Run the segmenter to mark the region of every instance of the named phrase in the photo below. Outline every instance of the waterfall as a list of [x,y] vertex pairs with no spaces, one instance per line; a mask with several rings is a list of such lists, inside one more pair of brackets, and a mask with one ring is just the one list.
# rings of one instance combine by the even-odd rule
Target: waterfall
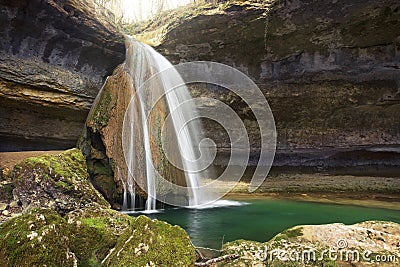
[[[132,86],[136,92],[125,115],[123,142],[126,163],[128,167],[128,188],[124,185],[124,190],[128,189],[129,193],[134,196],[134,186],[133,177],[138,184],[146,186],[147,200],[145,206],[146,211],[156,210],[156,196],[160,194],[154,166],[154,158],[157,158],[158,167],[162,165],[162,171],[167,172],[163,156],[172,155],[180,159],[174,161],[184,170],[184,177],[187,189],[184,206],[194,207],[207,203],[207,195],[201,188],[201,179],[207,174],[203,171],[199,172],[199,164],[196,160],[201,153],[198,147],[200,143],[202,132],[200,123],[193,119],[197,117],[196,109],[193,104],[188,106],[187,101],[192,99],[186,86],[172,87],[177,84],[184,84],[182,78],[169,61],[149,46],[134,40],[131,36],[126,36],[126,45],[127,49],[126,60],[124,64],[125,71],[129,73],[133,82]],[[164,108],[170,115],[170,124],[168,134],[178,145],[163,154],[153,147],[161,141],[154,137],[154,133],[161,134],[160,126],[156,125],[157,113],[149,120],[147,115],[152,111],[148,103],[160,96],[164,96]],[[151,77],[167,69],[171,70],[165,75],[157,75],[158,79],[154,81],[149,85],[144,86]],[[161,107],[159,114],[163,112]]]
[[126,210],[128,209],[127,202],[127,192],[126,185],[123,179],[122,178],[120,171],[120,169],[117,165],[117,174],[118,180],[120,180],[123,186],[123,203],[122,210]]

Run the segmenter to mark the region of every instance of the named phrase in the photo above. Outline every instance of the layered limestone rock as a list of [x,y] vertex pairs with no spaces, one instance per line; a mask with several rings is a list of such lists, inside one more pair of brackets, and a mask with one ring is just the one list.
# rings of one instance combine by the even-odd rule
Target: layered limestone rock
[[53,1],[36,1],[1,1],[0,21],[2,38],[0,45],[0,134],[1,141],[0,150],[4,151],[56,149],[71,147],[75,144],[92,102],[105,78],[117,65],[123,61],[124,53],[123,41],[115,26],[108,22],[112,15],[97,5],[92,0],[78,1],[73,0]]
[[[397,146],[399,139],[399,70],[399,2],[394,0],[367,1],[323,0],[319,1],[301,0],[272,1],[239,1],[235,4],[223,4],[216,8],[208,6],[192,10],[180,10],[151,25],[141,33],[142,40],[151,40],[160,52],[174,63],[196,60],[211,60],[237,67],[252,78],[262,90],[272,109],[278,129],[278,153],[275,165],[343,166],[379,164],[373,160],[391,154],[388,165],[398,165],[398,148],[385,152],[370,146]],[[35,1],[1,1],[1,32],[4,37],[0,43],[0,124],[1,150],[65,148],[75,143],[90,106],[105,76],[123,61],[123,42],[113,26],[108,23],[106,11],[95,7],[91,0]],[[256,121],[244,103],[233,94],[220,88],[211,91],[209,87],[192,86],[192,96],[213,96],[227,103],[238,112],[248,129],[255,159],[260,145]],[[205,128],[223,153],[229,148],[229,140],[222,130],[211,123],[206,123]],[[356,156],[347,157],[349,151],[357,150]]]
[[[281,1],[235,1],[243,3],[221,5],[217,8],[205,8],[193,11],[181,12],[180,19],[165,20],[151,25],[140,35],[143,40],[148,40],[157,46],[158,51],[175,63],[197,60],[209,60],[224,63],[240,69],[257,83],[271,106],[278,132],[278,153],[275,165],[302,165],[321,166],[321,159],[324,165],[342,166],[344,160],[348,166],[371,164],[368,159],[381,157],[381,152],[363,148],[373,146],[397,146],[400,136],[399,120],[400,102],[399,86],[400,62],[398,45],[400,33],[400,5],[396,0],[368,1],[324,0],[320,1],[297,0]],[[211,90],[207,87],[196,86],[191,88],[193,96],[210,96],[228,103],[242,118],[248,130],[255,156],[260,143],[256,121],[244,103],[233,94],[221,88]],[[206,130],[219,146],[222,153],[229,146],[228,139],[212,124],[206,123]],[[350,150],[359,150],[360,159],[342,157]],[[394,154],[389,165],[398,164],[398,149],[393,149]]]

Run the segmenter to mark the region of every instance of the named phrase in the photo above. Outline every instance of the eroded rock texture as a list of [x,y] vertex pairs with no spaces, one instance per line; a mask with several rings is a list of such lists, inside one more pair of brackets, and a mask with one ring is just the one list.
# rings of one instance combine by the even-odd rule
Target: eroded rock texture
[[80,133],[88,111],[103,81],[124,58],[123,40],[113,25],[108,22],[110,14],[94,4],[92,0],[79,1],[73,0],[55,1],[51,0],[41,1],[9,1],[1,0],[0,5],[0,30],[1,34],[0,49],[0,139],[1,137],[0,150],[5,151],[66,148],[74,146]]
[[[78,146],[86,157],[91,181],[94,185],[112,205],[115,208],[119,208],[123,197],[122,193],[129,191],[129,185],[134,187],[139,202],[139,195],[147,199],[147,193],[141,189],[146,186],[146,155],[144,146],[145,138],[141,121],[140,103],[137,96],[132,101],[136,101],[134,105],[130,102],[140,84],[136,84],[137,80],[128,68],[129,64],[125,63],[116,68],[114,72],[107,80],[95,101],[85,124],[85,129],[78,142]],[[151,149],[155,169],[166,179],[172,183],[184,186],[186,182],[184,174],[172,165],[167,159],[163,151],[161,136],[162,126],[166,118],[168,107],[163,97],[154,107],[149,118],[149,145]],[[145,77],[151,77],[155,71],[150,63],[146,62],[141,70]],[[156,193],[160,197],[172,192],[172,188],[159,186]],[[125,140],[131,140],[130,130],[134,132],[131,148],[123,144],[123,130],[125,130]],[[134,123],[132,130],[129,125],[124,125],[124,116],[129,116]],[[177,143],[173,136],[169,136],[170,146],[177,147]],[[124,152],[134,158],[130,161],[125,157]],[[142,97],[147,99],[155,95],[149,94]],[[142,206],[138,202],[136,207]],[[130,163],[130,171],[127,170]]]
[[395,266],[399,257],[398,244],[400,225],[392,222],[378,221],[368,221],[352,225],[346,225],[338,223],[322,225],[304,225],[298,226],[288,229],[277,235],[270,241],[263,243],[243,240],[239,240],[225,244],[223,250],[223,254],[237,254],[241,257],[233,261],[225,264],[225,266],[321,266]]
[[[250,76],[262,90],[272,109],[277,125],[279,151],[275,165],[320,165],[319,160],[334,157],[332,163],[324,160],[324,164],[342,165],[345,159],[334,155],[340,151],[356,150],[361,146],[361,165],[364,158],[376,157],[374,153],[363,148],[371,146],[387,146],[398,145],[400,138],[399,118],[400,106],[400,60],[398,44],[400,40],[400,3],[394,0],[367,1],[323,0],[319,1],[302,0],[268,1],[264,4],[251,4],[233,5],[217,10],[207,10],[182,21],[157,32],[160,42],[157,49],[175,63],[197,60],[211,60],[234,66]],[[231,93],[223,89],[211,90],[197,87],[192,89],[193,96],[211,96],[221,100],[233,107],[245,122],[255,152],[259,147],[256,123],[244,104]],[[205,127],[220,147],[220,152],[229,147],[228,139],[210,123]],[[353,157],[347,164],[358,159]],[[297,154],[290,153],[297,150]]]
[[58,155],[43,155],[39,157],[32,157],[27,159],[16,165],[10,174],[10,176],[14,186],[13,193],[14,200],[18,201],[24,211],[36,208],[51,208],[63,215],[70,211],[80,208],[87,207],[102,207],[106,208],[110,206],[103,197],[97,192],[89,181],[87,172],[85,159],[81,152],[77,149],[72,149],[64,152]]

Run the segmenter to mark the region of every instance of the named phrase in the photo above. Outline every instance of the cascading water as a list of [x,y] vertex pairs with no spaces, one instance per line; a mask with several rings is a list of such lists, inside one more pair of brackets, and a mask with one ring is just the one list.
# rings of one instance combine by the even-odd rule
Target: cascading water
[[[156,200],[160,193],[161,189],[157,188],[158,183],[157,172],[161,169],[165,172],[166,166],[163,162],[168,155],[179,159],[173,161],[183,169],[187,189],[186,196],[187,202],[183,206],[195,207],[207,203],[208,199],[207,194],[202,189],[202,180],[207,174],[205,170],[199,171],[200,167],[198,162],[199,154],[205,151],[196,149],[202,138],[202,131],[200,123],[194,120],[197,116],[196,107],[187,104],[191,97],[186,85],[178,88],[170,88],[177,84],[184,84],[182,78],[169,61],[149,46],[135,40],[128,35],[126,39],[127,53],[124,68],[130,75],[133,82],[130,90],[136,90],[125,115],[123,134],[123,145],[126,163],[128,167],[127,181],[123,188],[131,194],[131,201],[135,199],[133,177],[138,185],[145,185],[145,190],[147,194],[147,200],[145,206],[146,211],[156,210]],[[177,145],[162,153],[158,152],[160,139],[155,133],[161,132],[158,119],[163,112],[169,113],[170,126],[165,128],[170,130],[166,133],[173,138]],[[149,116],[153,107],[148,104],[161,96],[165,99],[163,108],[158,108],[158,114]],[[148,81],[158,73],[156,80]],[[163,75],[163,70],[173,70]],[[127,202],[122,207],[127,208]],[[153,162],[156,157],[157,164]],[[153,166],[158,165],[158,170]],[[124,203],[128,199],[124,197]]]

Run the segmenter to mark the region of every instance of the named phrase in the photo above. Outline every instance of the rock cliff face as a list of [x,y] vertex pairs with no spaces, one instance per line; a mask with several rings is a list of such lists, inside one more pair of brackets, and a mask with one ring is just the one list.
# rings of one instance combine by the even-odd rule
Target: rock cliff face
[[[370,164],[372,159],[391,154],[390,165],[398,164],[399,158],[400,120],[397,114],[400,110],[400,60],[398,44],[400,36],[400,4],[395,0],[364,1],[326,0],[289,0],[283,1],[271,0],[267,1],[247,1],[237,4],[224,4],[217,8],[206,8],[189,16],[183,12],[185,18],[153,27],[159,40],[156,49],[175,63],[196,60],[211,60],[234,66],[250,76],[260,88],[271,106],[277,126],[279,151],[275,165],[321,165]],[[90,106],[105,77],[124,59],[123,41],[116,30],[107,20],[108,14],[89,0],[1,1],[0,30],[3,37],[0,44],[0,124],[1,150],[66,148],[75,144]],[[191,89],[194,96],[213,96],[231,105],[243,119],[248,130],[255,158],[260,144],[256,121],[242,101],[224,89],[212,90],[198,86]],[[229,146],[226,136],[214,124],[205,124],[208,135],[214,139],[223,153]],[[348,150],[356,151],[356,156],[349,156]],[[154,36],[148,30],[143,36]],[[384,147],[385,152],[375,146]],[[352,161],[359,157],[359,163]]]
[[[159,41],[158,50],[175,63],[197,60],[211,60],[234,66],[250,76],[262,90],[272,109],[277,125],[279,152],[292,154],[291,158],[278,153],[275,165],[297,165],[303,157],[303,164],[320,165],[313,157],[320,159],[334,157],[336,161],[324,164],[340,164],[340,157],[333,156],[344,150],[356,150],[360,147],[397,145],[400,139],[399,117],[400,105],[400,60],[398,44],[400,40],[400,3],[394,0],[368,1],[323,0],[319,1],[303,0],[268,1],[264,4],[239,4],[202,12],[178,23],[174,22],[158,33]],[[225,90],[209,90],[196,87],[191,92],[196,96],[211,95],[231,105],[243,119],[252,139],[254,149],[258,148],[257,126],[252,118],[246,114],[244,104]],[[223,139],[228,140],[210,125],[209,133],[221,146],[221,151],[230,145]],[[301,155],[293,155],[293,150],[299,150]],[[361,154],[370,154],[374,152],[363,150]]]
[[73,0],[55,1],[51,0],[41,1],[10,1],[0,0],[0,31],[2,37],[0,43],[0,125],[1,151],[8,151],[36,149],[53,149],[71,147],[75,145],[92,102],[105,78],[124,59],[124,50],[122,38],[113,25],[108,22],[111,15],[90,0],[79,1]]

